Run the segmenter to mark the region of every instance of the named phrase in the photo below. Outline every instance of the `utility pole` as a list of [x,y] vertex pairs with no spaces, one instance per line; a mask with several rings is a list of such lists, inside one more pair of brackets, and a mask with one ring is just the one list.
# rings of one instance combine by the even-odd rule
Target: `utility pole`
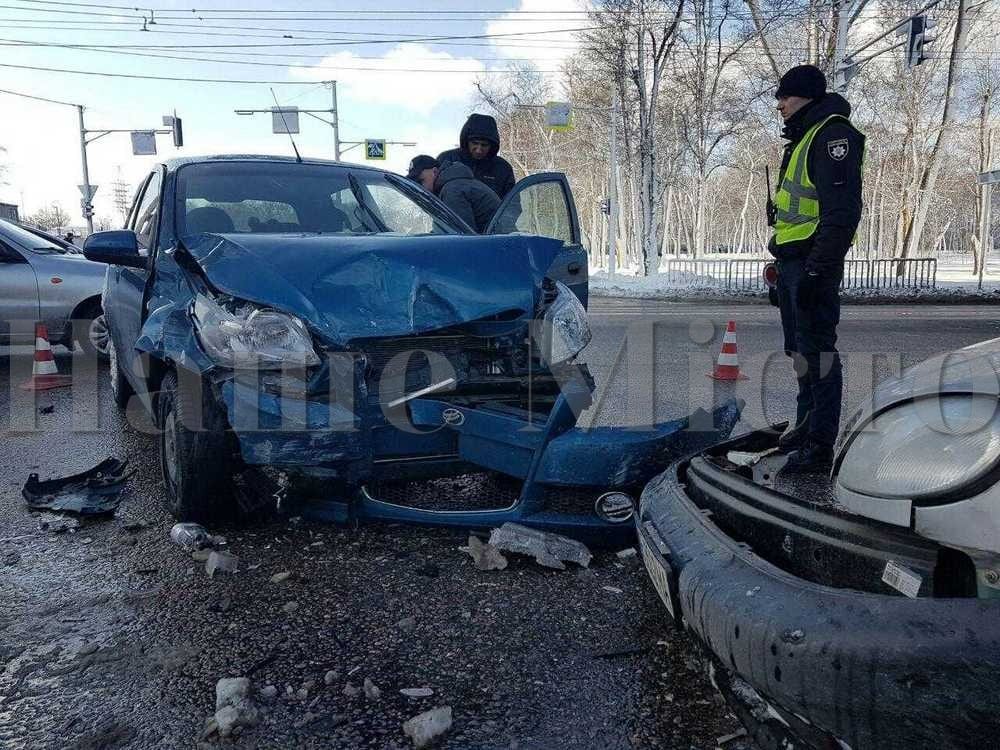
[[334,80],[326,82],[331,88],[331,102],[332,106],[331,110],[334,148],[334,160],[339,162],[341,159],[341,153],[339,131],[339,117],[337,97],[337,82]]
[[620,114],[620,104],[618,98],[614,96],[610,116],[609,132],[610,148],[610,174],[608,208],[608,274],[609,278],[613,278],[616,272],[616,257],[618,241],[618,197],[617,193],[618,161],[617,123]]
[[88,235],[93,233],[93,212],[91,203],[93,192],[90,183],[87,153],[87,144],[83,105],[76,105],[78,113],[79,123],[80,146],[82,167],[83,215],[87,223]]
[[[335,161],[341,161],[342,155],[353,148],[361,145],[365,145],[366,141],[342,141],[340,137],[339,122],[339,111],[337,93],[337,84],[335,80],[322,82],[330,87],[331,95],[331,107],[327,109],[304,109],[296,107],[276,107],[265,109],[238,109],[234,111],[236,115],[273,114],[280,111],[288,115],[290,120],[293,114],[295,119],[290,124],[283,116],[281,120],[281,129],[274,123],[271,132],[280,133],[299,133],[297,119],[299,114],[306,114],[331,127],[333,134],[333,153]],[[415,142],[406,142],[385,140],[383,144],[390,145],[415,146]],[[325,118],[319,115],[329,115],[329,119]]]
[[978,281],[978,289],[982,290],[984,272],[990,250],[992,249],[993,241],[991,229],[992,217],[992,185],[1000,182],[1000,169],[979,174],[977,180],[982,192],[981,196],[983,217],[980,241],[980,255]]

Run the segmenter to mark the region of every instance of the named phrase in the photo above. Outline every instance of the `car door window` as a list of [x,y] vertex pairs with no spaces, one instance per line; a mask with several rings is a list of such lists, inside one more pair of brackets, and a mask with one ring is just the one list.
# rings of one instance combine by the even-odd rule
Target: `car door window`
[[23,256],[4,242],[0,240],[0,263],[6,264],[25,263],[26,261]]
[[577,243],[569,200],[566,195],[564,183],[560,178],[526,185],[503,206],[494,220],[492,233],[522,233],[543,236],[561,240],[568,245]]
[[[156,170],[151,176],[135,215],[133,228],[136,233],[141,254],[147,254],[154,240],[159,217],[161,177],[160,171]],[[142,253],[143,248],[146,252]]]

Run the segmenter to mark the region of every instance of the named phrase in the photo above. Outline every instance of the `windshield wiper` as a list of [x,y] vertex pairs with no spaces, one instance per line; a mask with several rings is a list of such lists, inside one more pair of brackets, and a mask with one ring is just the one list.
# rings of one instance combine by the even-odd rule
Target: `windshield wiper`
[[358,205],[369,217],[375,225],[374,231],[379,232],[390,232],[388,228],[373,209],[366,201],[360,184],[351,172],[348,172],[347,176],[352,193]]

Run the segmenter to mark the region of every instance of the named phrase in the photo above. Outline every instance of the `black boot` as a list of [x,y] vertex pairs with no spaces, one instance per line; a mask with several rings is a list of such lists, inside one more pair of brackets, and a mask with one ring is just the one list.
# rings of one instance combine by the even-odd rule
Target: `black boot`
[[808,435],[808,430],[811,412],[807,412],[803,419],[796,424],[790,424],[778,439],[778,447],[781,452],[788,452],[804,446]]
[[834,455],[832,447],[810,440],[806,440],[802,447],[789,454],[788,461],[781,470],[781,475],[798,474],[820,474],[829,473],[832,468]]

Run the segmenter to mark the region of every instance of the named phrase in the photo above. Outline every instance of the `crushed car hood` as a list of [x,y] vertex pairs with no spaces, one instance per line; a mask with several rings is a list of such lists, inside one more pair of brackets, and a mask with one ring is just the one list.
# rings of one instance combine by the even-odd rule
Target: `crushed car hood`
[[563,247],[560,241],[534,236],[364,236],[233,234],[202,234],[184,239],[184,250],[196,261],[211,284],[220,292],[297,315],[332,346],[348,346],[353,339],[413,335],[498,316],[504,320],[531,319],[539,299],[542,279]]

